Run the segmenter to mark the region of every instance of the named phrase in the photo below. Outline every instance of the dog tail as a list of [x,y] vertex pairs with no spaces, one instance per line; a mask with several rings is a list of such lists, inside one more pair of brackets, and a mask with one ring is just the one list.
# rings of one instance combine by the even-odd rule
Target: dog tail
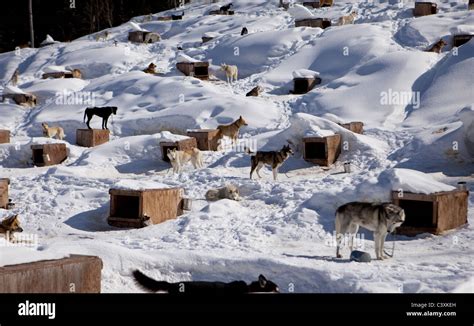
[[135,283],[144,290],[150,292],[165,291],[169,291],[169,283],[167,282],[161,281],[157,281],[147,276],[138,270],[133,271],[133,276],[135,280]]
[[83,122],[85,122],[86,117],[88,108],[86,108],[84,112]]

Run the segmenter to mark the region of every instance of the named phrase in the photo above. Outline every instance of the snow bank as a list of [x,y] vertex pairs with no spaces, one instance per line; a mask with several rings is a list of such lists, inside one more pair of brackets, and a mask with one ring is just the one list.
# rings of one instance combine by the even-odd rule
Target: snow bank
[[295,20],[300,20],[314,17],[313,13],[307,8],[300,4],[295,4],[287,10],[289,14],[290,13]]
[[53,73],[64,72],[68,72],[70,71],[63,66],[48,66],[42,70],[44,71],[42,72],[47,73]]
[[6,85],[3,90],[3,94],[26,94],[25,92],[18,87],[16,86],[10,85]]
[[199,62],[199,60],[197,60],[185,54],[179,53],[176,60],[178,62],[188,63],[192,63]]
[[292,73],[294,79],[295,78],[315,78],[320,76],[319,72],[314,71],[306,69],[301,69],[297,70]]
[[156,182],[143,180],[137,181],[139,180],[124,180],[126,179],[118,181],[111,186],[111,189],[130,190],[137,190],[158,189],[163,189],[170,188],[170,186],[168,185]]
[[402,190],[406,192],[411,192],[415,193],[428,194],[445,191],[450,191],[455,189],[455,187],[436,181],[433,177],[422,172],[408,169],[395,168],[387,170],[381,173],[378,181],[382,184],[386,182],[391,185],[391,190]]
[[41,251],[34,249],[23,247],[15,246],[14,248],[11,244],[6,242],[2,237],[0,240],[0,246],[2,250],[0,257],[0,267],[8,266],[11,265],[27,263],[45,260],[62,259],[69,256],[59,252],[53,251]]

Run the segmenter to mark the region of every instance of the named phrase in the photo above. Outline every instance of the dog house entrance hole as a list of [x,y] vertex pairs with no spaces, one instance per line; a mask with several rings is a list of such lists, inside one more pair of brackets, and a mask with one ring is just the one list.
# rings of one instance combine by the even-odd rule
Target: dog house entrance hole
[[406,219],[402,226],[413,227],[433,227],[433,215],[434,203],[430,201],[403,200],[402,200],[399,201],[399,206],[403,208],[406,215]]
[[324,142],[307,142],[306,141],[305,146],[306,159],[325,159],[326,157],[326,146]]
[[299,93],[304,93],[308,92],[309,88],[310,88],[310,84],[308,79],[296,79],[294,83],[294,92],[298,94]]
[[113,213],[112,217],[116,217],[134,219],[139,219],[139,196],[131,196],[115,195],[115,209]]
[[44,155],[43,157],[44,152],[43,149],[33,149],[33,159],[35,164],[44,164]]
[[194,75],[199,76],[203,76],[208,74],[208,70],[207,67],[204,66],[200,67],[198,66],[194,68]]
[[167,155],[168,150],[178,149],[178,146],[163,146],[163,160],[167,162],[170,162],[170,160]]

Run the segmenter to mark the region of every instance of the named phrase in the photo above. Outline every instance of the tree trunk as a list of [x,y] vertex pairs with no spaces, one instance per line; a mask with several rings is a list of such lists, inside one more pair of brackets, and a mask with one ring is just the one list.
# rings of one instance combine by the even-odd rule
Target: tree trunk
[[33,9],[32,0],[29,0],[28,3],[29,20],[30,34],[30,44],[31,48],[33,48],[35,47],[34,40],[34,36],[33,17]]

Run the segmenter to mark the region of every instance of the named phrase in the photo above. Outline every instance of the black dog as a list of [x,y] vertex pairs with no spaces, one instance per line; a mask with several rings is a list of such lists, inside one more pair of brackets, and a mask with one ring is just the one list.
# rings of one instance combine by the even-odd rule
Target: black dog
[[93,116],[96,115],[100,117],[102,117],[102,129],[108,129],[107,125],[109,117],[112,114],[116,115],[117,111],[117,107],[95,107],[91,108],[86,108],[86,109],[84,113],[84,123],[85,121],[86,115],[88,119],[86,123],[88,128],[92,129],[89,124]]
[[245,27],[244,26],[241,32],[241,36],[249,34],[248,33],[248,29]]
[[234,4],[230,3],[228,5],[220,7],[220,11],[222,12],[226,12],[230,10],[230,9],[233,5]]
[[171,283],[163,281],[157,281],[145,275],[136,269],[133,273],[136,283],[145,290],[151,292],[166,292],[170,294],[232,294],[255,293],[269,292],[278,293],[279,291],[278,286],[274,283],[268,280],[262,275],[260,275],[258,281],[255,281],[249,284],[243,281],[236,281],[228,283],[220,282],[204,282],[198,281],[175,283]]

